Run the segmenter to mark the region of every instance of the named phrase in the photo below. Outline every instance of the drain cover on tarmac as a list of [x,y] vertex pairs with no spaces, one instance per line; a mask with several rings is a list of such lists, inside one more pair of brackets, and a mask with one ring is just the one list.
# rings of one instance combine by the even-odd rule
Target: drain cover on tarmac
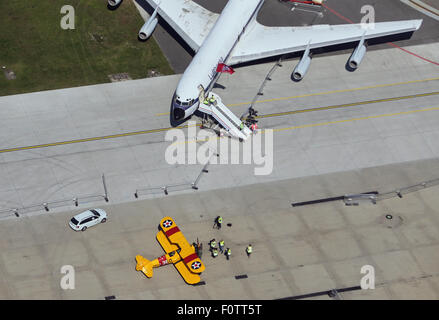
[[399,226],[403,223],[403,218],[400,216],[391,214],[387,214],[381,217],[381,222],[385,227],[390,228],[395,228]]

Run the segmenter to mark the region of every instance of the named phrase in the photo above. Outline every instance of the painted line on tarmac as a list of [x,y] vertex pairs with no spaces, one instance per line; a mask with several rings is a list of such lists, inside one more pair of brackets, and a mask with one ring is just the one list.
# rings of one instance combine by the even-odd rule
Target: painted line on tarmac
[[[133,136],[145,134],[156,133],[170,130],[174,127],[169,127],[167,128],[163,128],[147,130],[132,132],[117,134],[95,137],[80,139],[71,140],[51,143],[30,146],[2,149],[0,150],[0,154],[3,153],[21,151],[42,148],[57,146],[87,142],[105,140],[117,138]],[[179,126],[174,129],[184,129],[190,127],[187,125],[183,126]]]
[[[37,145],[11,148],[4,149],[0,149],[0,154],[4,153],[29,150],[50,147],[79,143],[97,141],[125,137],[148,134],[168,131],[175,128],[171,127],[167,128],[163,128],[146,130],[131,132],[95,137],[87,138],[70,140]],[[378,103],[393,101],[412,99],[422,97],[437,95],[439,95],[439,91],[437,92],[433,92],[406,96],[367,101],[348,104],[339,105],[291,111],[287,112],[263,115],[256,117],[259,118],[277,117],[300,113],[321,111],[334,109]],[[184,129],[189,127],[189,124],[184,126],[177,126],[176,129]],[[190,126],[193,127],[200,127],[200,124]]]
[[[361,87],[348,89],[343,89],[314,93],[285,97],[275,98],[263,100],[256,101],[255,103],[265,103],[269,102],[290,100],[295,99],[316,96],[329,95],[331,94],[342,93],[359,91],[378,88],[392,87],[395,86],[426,82],[439,80],[439,76],[435,78],[431,78],[401,82],[368,86]],[[246,105],[248,105],[252,102],[241,102],[243,103],[228,104],[227,107],[232,107]],[[157,113],[156,116],[160,116],[169,115],[169,111],[164,113]]]
[[439,21],[439,10],[421,1],[417,0],[400,0],[400,1],[418,11],[438,21]]
[[282,116],[309,112],[320,111],[330,110],[342,108],[352,107],[378,103],[388,102],[412,99],[430,96],[439,95],[439,91],[435,92],[411,95],[398,97],[388,98],[373,100],[359,102],[346,104],[329,106],[325,107],[320,107],[310,108],[299,110],[290,111],[277,113],[268,114],[255,117],[256,118],[265,118]]
[[398,116],[402,115],[406,115],[424,112],[435,111],[439,111],[439,107],[431,107],[433,108],[428,108],[416,110],[406,111],[401,112],[384,114],[368,116],[361,117],[348,119],[338,120],[319,123],[302,125],[283,128],[279,128],[273,129],[274,132],[278,132],[282,131],[299,129],[315,127],[328,125],[344,123],[358,121],[372,119],[376,119],[381,118]]
[[[318,123],[308,124],[288,127],[282,128],[273,128],[269,129],[274,131],[272,132],[278,132],[308,128],[323,126],[352,122],[365,120],[372,119],[384,118],[393,117],[404,115],[416,114],[417,113],[435,111],[439,111],[439,107],[432,107],[423,109],[407,111],[392,113],[376,115],[347,119],[337,120]],[[221,139],[220,137],[216,136],[212,136],[205,139],[197,139],[193,140],[177,141],[173,143],[173,145],[182,144],[193,143],[206,142],[210,140]],[[265,134],[265,129],[261,129],[259,133]]]

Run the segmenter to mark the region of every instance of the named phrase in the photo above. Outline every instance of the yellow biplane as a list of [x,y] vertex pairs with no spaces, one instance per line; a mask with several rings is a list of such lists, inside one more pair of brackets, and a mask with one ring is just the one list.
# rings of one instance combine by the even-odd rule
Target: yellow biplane
[[194,246],[189,244],[175,222],[171,217],[165,217],[160,221],[159,230],[156,237],[166,254],[154,260],[150,261],[139,255],[136,256],[136,270],[141,271],[150,279],[153,275],[153,268],[159,267],[172,263],[184,279],[189,284],[195,284],[200,282],[200,274],[205,270],[205,266],[197,254]]

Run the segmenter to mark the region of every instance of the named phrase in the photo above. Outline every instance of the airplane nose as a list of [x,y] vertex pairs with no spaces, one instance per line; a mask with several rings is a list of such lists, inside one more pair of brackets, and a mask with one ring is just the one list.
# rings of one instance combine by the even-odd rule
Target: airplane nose
[[185,115],[185,110],[181,109],[183,108],[174,107],[173,113],[174,117],[174,119],[178,121],[179,120],[184,119]]

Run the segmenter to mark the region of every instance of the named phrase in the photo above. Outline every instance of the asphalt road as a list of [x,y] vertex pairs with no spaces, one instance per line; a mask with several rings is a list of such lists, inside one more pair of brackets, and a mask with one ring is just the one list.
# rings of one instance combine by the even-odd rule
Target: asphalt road
[[[439,41],[439,22],[409,7],[398,0],[375,1],[359,0],[355,1],[347,0],[329,0],[325,2],[325,5],[341,15],[340,17],[325,7],[321,10],[324,15],[320,16],[315,13],[304,11],[300,9],[290,10],[294,5],[287,3],[282,3],[277,0],[266,0],[258,16],[258,21],[262,24],[269,26],[298,26],[320,24],[344,24],[348,22],[340,18],[342,16],[354,22],[359,23],[362,17],[361,8],[365,5],[372,5],[375,9],[375,14],[376,22],[415,19],[424,19],[421,29],[416,32],[411,39],[398,41],[397,44],[403,46],[430,43]],[[194,53],[162,18],[154,34],[156,40],[176,73],[182,73],[190,62]],[[195,2],[216,13],[220,13],[228,0],[196,0]],[[329,54],[345,53],[351,46],[336,48],[341,50],[334,51],[331,47]],[[152,11],[149,5],[143,0],[134,0],[148,11]],[[386,43],[368,47],[373,50],[386,48],[390,47]],[[389,40],[397,40],[397,38],[393,38]]]

